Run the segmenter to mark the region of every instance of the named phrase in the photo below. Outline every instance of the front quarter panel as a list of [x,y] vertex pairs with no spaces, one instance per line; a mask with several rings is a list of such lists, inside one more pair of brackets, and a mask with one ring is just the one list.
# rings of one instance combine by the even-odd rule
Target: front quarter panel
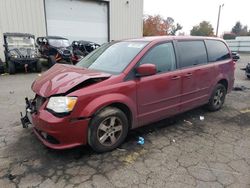
[[[72,95],[79,96],[78,101],[73,111],[72,116],[75,118],[86,118],[91,117],[97,112],[103,108],[107,106],[111,105],[115,103],[121,103],[125,105],[130,109],[132,116],[132,122],[131,128],[136,127],[137,123],[136,118],[137,111],[136,104],[136,88],[135,90],[136,85],[134,81],[127,81],[120,83],[116,84],[99,89],[93,89],[93,91],[89,93],[84,92],[85,90],[83,89],[76,92],[75,94],[73,93],[69,94]],[[82,95],[79,94],[82,93]]]

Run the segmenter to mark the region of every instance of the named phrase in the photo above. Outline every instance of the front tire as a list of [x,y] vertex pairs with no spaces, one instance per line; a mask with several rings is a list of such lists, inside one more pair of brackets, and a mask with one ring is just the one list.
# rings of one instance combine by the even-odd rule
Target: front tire
[[11,61],[8,61],[8,70],[9,74],[15,74],[16,72],[15,63]]
[[209,102],[207,106],[208,108],[208,110],[213,111],[217,111],[221,109],[224,103],[227,91],[226,90],[225,86],[221,84],[217,84],[209,100]]
[[101,153],[101,152],[105,152],[110,151],[118,147],[125,139],[127,135],[128,131],[128,120],[125,114],[120,109],[112,107],[106,107],[95,115],[91,121],[89,126],[88,135],[88,142],[94,151]]

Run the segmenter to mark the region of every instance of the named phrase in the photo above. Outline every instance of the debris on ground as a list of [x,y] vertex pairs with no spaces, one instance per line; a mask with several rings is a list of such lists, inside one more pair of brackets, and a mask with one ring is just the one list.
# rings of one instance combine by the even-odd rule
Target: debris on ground
[[14,94],[14,91],[10,91],[9,93],[12,94]]
[[137,143],[137,144],[142,145],[144,145],[144,138],[143,137],[139,137]]
[[174,139],[171,141],[174,143],[177,141]]
[[41,74],[38,74],[39,77],[41,77]]
[[1,74],[1,76],[5,76],[10,74],[8,73],[5,73]]
[[117,150],[122,152],[126,152],[128,150],[121,148],[117,148]]
[[203,121],[204,121],[205,117],[204,119],[204,116],[200,116],[200,120]]
[[241,113],[246,114],[244,113],[249,113],[250,111],[250,109],[248,108],[246,109],[240,110]]
[[187,120],[184,120],[184,122],[190,125],[194,124],[193,123]]
[[16,177],[16,176],[12,174],[8,174],[7,177],[10,181],[14,180]]

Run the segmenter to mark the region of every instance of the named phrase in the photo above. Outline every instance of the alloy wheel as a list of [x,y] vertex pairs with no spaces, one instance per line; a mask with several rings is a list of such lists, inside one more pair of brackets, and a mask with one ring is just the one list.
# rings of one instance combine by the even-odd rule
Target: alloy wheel
[[115,144],[119,139],[122,134],[123,129],[122,122],[120,118],[116,116],[110,116],[112,117],[108,117],[101,122],[97,130],[97,137],[99,142],[104,146],[111,146]]

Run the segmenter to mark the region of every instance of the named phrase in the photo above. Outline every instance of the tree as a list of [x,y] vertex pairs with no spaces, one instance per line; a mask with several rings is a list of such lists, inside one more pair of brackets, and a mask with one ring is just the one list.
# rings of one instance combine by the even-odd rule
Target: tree
[[250,34],[250,30],[248,33],[248,29],[247,25],[243,26],[239,20],[238,22],[235,22],[237,23],[233,26],[232,30],[232,34],[233,33],[237,36],[246,36]]
[[169,17],[166,19],[159,15],[151,16],[153,15],[146,15],[143,20],[143,35],[146,36],[166,35],[175,35],[177,31],[182,29],[182,27],[178,22],[175,26],[174,22],[174,19],[170,17]]
[[214,30],[212,26],[209,22],[205,21],[202,21],[199,25],[193,26],[192,30],[190,32],[191,35],[196,36],[214,36],[214,31],[212,30]]

